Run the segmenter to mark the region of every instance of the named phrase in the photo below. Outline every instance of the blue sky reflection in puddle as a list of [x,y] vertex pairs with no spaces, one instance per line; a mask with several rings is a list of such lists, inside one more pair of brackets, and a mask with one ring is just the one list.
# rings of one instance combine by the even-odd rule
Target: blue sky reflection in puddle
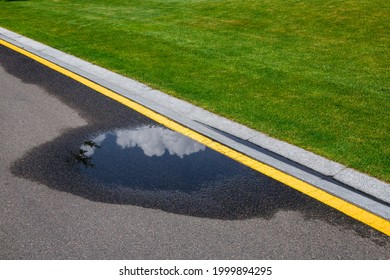
[[187,192],[197,191],[206,183],[213,181],[226,180],[232,176],[243,175],[247,169],[239,164],[187,137],[168,129],[156,126],[143,126],[136,128],[123,129],[101,133],[86,141],[80,148],[85,165],[79,168],[85,176],[108,185],[150,190],[175,190]]

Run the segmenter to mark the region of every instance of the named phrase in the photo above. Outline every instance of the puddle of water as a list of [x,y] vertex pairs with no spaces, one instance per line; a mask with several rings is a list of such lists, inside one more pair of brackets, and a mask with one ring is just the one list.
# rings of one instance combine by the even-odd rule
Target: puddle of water
[[228,181],[233,178],[245,176],[253,177],[252,171],[236,162],[232,161],[197,142],[183,135],[162,127],[146,125],[141,127],[104,132],[94,136],[84,142],[77,153],[72,155],[79,165],[79,169],[82,174],[92,180],[111,186],[118,186],[141,190],[173,190],[190,193],[198,191],[214,182],[221,181]]
[[168,212],[205,217],[227,219],[247,218],[260,215],[270,218],[278,208],[290,207],[306,198],[288,187],[218,153],[187,137],[163,127],[153,124],[145,124],[133,127],[116,129],[92,134],[79,143],[76,152],[72,153],[71,176],[67,176],[67,189],[92,199],[112,203],[130,204],[161,209]]

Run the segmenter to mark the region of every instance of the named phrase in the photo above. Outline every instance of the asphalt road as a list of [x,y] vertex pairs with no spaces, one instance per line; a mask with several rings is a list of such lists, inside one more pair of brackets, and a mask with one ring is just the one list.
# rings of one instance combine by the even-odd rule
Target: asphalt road
[[[245,168],[191,142],[184,151],[170,146],[166,139],[173,139],[180,143],[187,142],[147,118],[32,60],[0,46],[0,113],[1,117],[0,176],[0,259],[390,259],[390,238],[348,217],[281,184]],[[127,167],[143,178],[136,186],[123,186],[124,182],[108,181],[109,176],[97,177],[108,169],[107,175],[122,169],[112,164],[93,174],[92,168],[80,166],[77,154],[81,147],[93,139],[103,151],[105,141],[117,142],[123,134],[133,137],[126,145],[138,148],[138,153],[131,156],[137,160],[134,165]],[[147,147],[136,139],[150,140],[155,133],[165,135],[164,146],[158,150]],[[186,166],[195,166],[195,170],[185,167],[187,173],[181,178],[176,174],[184,161],[174,162],[169,159],[175,154],[177,158],[186,158]],[[184,178],[194,178],[186,181],[186,189],[180,189]],[[146,137],[133,136],[146,131]],[[114,179],[123,174],[123,170],[115,174]],[[147,188],[151,184],[161,188]],[[207,168],[199,169],[206,162]],[[146,161],[144,154],[151,155]],[[120,157],[118,150],[115,157]]]

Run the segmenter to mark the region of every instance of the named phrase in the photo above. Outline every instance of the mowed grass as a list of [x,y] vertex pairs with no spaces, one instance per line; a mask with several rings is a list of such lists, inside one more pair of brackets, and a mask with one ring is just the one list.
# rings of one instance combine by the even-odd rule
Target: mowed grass
[[239,0],[157,0],[153,1],[97,0],[52,0],[4,1],[0,2],[0,26],[4,27],[140,81],[272,136],[296,145],[386,181],[390,182],[390,139],[389,96],[390,0]]

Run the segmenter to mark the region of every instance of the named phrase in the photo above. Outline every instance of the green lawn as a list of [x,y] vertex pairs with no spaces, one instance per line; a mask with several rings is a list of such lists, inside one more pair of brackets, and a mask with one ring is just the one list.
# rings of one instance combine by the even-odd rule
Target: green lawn
[[220,0],[156,0],[152,1],[136,0],[52,0],[0,1],[0,26],[7,28],[135,79],[277,138],[294,144],[386,181],[390,182],[390,92],[389,88],[390,74],[390,0]]

